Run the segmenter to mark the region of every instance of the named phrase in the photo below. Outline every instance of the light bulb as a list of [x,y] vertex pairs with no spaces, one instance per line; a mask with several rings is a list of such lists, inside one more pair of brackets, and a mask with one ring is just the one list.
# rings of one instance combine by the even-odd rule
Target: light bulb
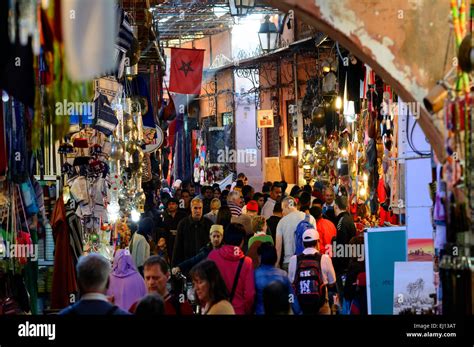
[[339,110],[342,108],[342,100],[340,96],[339,96],[336,98],[335,107],[338,111]]
[[345,117],[346,122],[351,123],[355,121],[356,119],[355,106],[354,101],[348,101],[343,113]]
[[341,152],[342,156],[346,157],[347,155],[348,157],[348,152],[346,148],[343,148]]
[[365,197],[366,195],[366,189],[365,187],[361,187],[359,192],[360,196],[361,196]]
[[108,219],[110,223],[114,223],[119,219],[120,215],[119,213],[120,209],[118,202],[114,201],[115,202],[111,202],[107,207]]
[[9,95],[4,91],[2,91],[2,101],[4,102],[8,102],[9,100]]
[[293,147],[293,148],[290,154],[292,156],[297,156],[298,154],[296,147]]
[[133,222],[137,223],[140,219],[140,213],[134,208],[131,212],[131,218]]
[[356,115],[354,114],[355,115],[345,116],[345,119],[347,123],[351,123],[355,122],[356,118]]
[[108,216],[108,221],[112,224],[116,223],[119,219],[120,217],[119,213],[109,213]]
[[107,212],[110,213],[116,213],[120,211],[120,207],[117,201],[112,201],[107,207]]

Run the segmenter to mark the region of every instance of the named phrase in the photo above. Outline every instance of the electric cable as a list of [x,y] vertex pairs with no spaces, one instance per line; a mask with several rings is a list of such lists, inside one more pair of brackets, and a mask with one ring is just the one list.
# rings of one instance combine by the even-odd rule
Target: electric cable
[[422,152],[420,151],[414,146],[413,141],[413,133],[416,126],[417,121],[416,119],[409,133],[409,122],[410,116],[408,109],[407,112],[406,117],[407,115],[406,124],[406,131],[407,141],[409,146],[413,152],[420,156],[425,157],[431,157],[431,151],[429,152]]

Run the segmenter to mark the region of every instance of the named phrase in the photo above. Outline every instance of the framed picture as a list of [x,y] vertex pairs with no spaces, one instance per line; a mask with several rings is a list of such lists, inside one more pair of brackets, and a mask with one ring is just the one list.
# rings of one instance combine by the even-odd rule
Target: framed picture
[[435,294],[433,264],[433,262],[427,262],[423,261],[419,262],[413,261],[407,262],[395,262],[394,271],[394,285],[393,308],[393,314],[418,314],[429,313],[433,307],[434,301],[431,294]]
[[257,122],[258,128],[272,128],[274,125],[274,121],[273,110],[269,109],[271,110],[258,110],[257,117]]

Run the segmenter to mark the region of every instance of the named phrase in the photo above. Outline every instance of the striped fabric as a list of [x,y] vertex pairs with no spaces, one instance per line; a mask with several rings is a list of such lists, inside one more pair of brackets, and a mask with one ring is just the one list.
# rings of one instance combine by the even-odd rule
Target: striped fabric
[[237,205],[236,204],[232,202],[228,202],[228,206],[230,210],[232,215],[237,217],[241,215],[242,213],[242,208]]
[[131,47],[133,39],[133,34],[128,14],[121,8],[118,6],[117,11],[118,24],[119,23],[117,40],[115,45],[116,47],[116,56],[117,66],[116,77],[120,79],[123,75],[125,64],[126,53]]
[[116,118],[114,110],[111,107],[106,96],[99,94],[98,98],[95,101],[95,116],[96,122],[94,128],[100,131],[106,135],[106,136],[110,136],[113,132],[118,124],[118,119]]
[[78,258],[82,255],[83,251],[83,241],[84,237],[81,223],[78,217],[72,209],[66,208],[66,220],[68,227],[70,244],[72,252],[74,265],[78,262]]

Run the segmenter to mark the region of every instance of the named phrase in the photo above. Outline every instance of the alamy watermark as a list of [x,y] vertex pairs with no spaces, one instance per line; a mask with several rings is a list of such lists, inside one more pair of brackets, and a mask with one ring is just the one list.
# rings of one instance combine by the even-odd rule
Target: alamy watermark
[[94,102],[70,102],[65,99],[61,102],[56,102],[55,107],[55,115],[60,116],[88,115],[88,119],[94,119],[95,109]]
[[335,241],[325,246],[325,253],[332,258],[357,258],[358,261],[365,261],[365,249],[363,244],[337,244]]
[[257,164],[257,149],[238,149],[236,150],[227,148],[224,150],[221,149],[217,151],[217,161],[219,164],[232,163],[247,164],[250,166],[255,167]]
[[9,258],[27,258],[33,261],[38,261],[38,245],[32,244],[18,244],[7,242],[4,243],[0,242],[0,259]]
[[382,113],[389,114],[389,113],[394,114],[394,110],[398,107],[398,115],[410,115],[415,119],[419,119],[421,115],[421,102],[396,102],[390,101],[388,102],[384,101],[381,105],[382,109]]
[[50,341],[55,339],[56,333],[55,335],[56,328],[55,324],[41,324],[31,323],[27,320],[25,323],[19,324],[18,329],[18,337],[47,337]]

